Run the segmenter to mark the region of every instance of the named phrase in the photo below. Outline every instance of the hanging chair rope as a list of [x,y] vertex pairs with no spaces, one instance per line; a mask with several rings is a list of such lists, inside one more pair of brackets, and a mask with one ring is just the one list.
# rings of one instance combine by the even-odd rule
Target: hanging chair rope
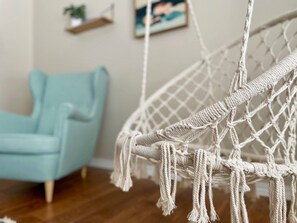
[[[245,84],[247,79],[246,60],[246,54],[248,42],[253,9],[254,0],[249,0],[248,3],[247,15],[246,15],[244,31],[241,49],[240,52],[240,59],[238,65],[238,69],[234,76],[231,86],[231,90],[232,89],[236,90],[244,84]],[[147,80],[149,52],[150,38],[151,17],[152,9],[152,0],[148,0],[147,3],[145,29],[145,41],[143,67],[142,84],[140,100],[140,108],[141,112],[140,119],[140,125],[145,125],[146,121],[147,121],[145,107],[144,103],[146,99],[146,90]],[[196,34],[199,44],[201,48],[201,57],[205,60],[207,67],[207,71],[209,75],[211,74],[210,63],[208,56],[209,52],[205,44],[205,42],[202,36],[196,14],[194,9],[192,0],[187,0],[187,2],[190,12],[191,17],[195,28]],[[153,134],[160,140],[164,139],[159,135]],[[225,108],[219,109],[224,112],[226,111]],[[215,112],[210,112],[211,115]],[[168,136],[168,130],[167,132],[167,138]]]
[[[175,208],[175,202],[177,175],[193,181],[193,208],[187,219],[195,222],[204,223],[218,219],[213,202],[212,186],[216,185],[229,185],[230,189],[231,217],[231,223],[248,223],[248,216],[245,201],[245,194],[249,189],[248,184],[263,179],[269,179],[270,217],[272,223],[285,223],[287,210],[284,177],[291,177],[292,206],[290,208],[289,219],[290,223],[297,223],[296,186],[297,167],[295,158],[296,140],[297,109],[297,50],[291,51],[293,44],[292,38],[287,35],[288,26],[293,18],[297,20],[297,13],[290,13],[286,16],[270,22],[254,31],[260,38],[260,46],[264,45],[267,52],[271,54],[273,61],[268,67],[264,67],[265,58],[255,65],[262,69],[259,76],[251,81],[247,82],[247,59],[255,60],[254,55],[247,53],[253,9],[254,0],[248,0],[247,12],[241,44],[231,44],[231,47],[238,46],[240,51],[239,61],[228,61],[227,56],[229,48],[225,48],[217,54],[209,54],[202,37],[199,26],[191,0],[187,0],[197,37],[201,47],[202,60],[186,72],[182,78],[176,79],[166,86],[162,95],[157,93],[159,98],[146,100],[146,81],[148,70],[148,61],[152,0],[148,0],[145,33],[145,43],[142,88],[139,111],[132,115],[134,123],[130,122],[130,126],[126,126],[117,139],[115,158],[115,170],[112,176],[112,181],[126,192],[132,185],[131,176],[134,172],[130,166],[134,159],[139,157],[159,164],[160,197],[158,205],[163,211],[164,216],[171,214]],[[210,89],[206,81],[215,78],[214,74],[224,69],[224,65],[216,62],[216,55],[222,56],[222,63],[232,64],[235,70],[229,91],[230,95],[205,108],[199,112],[195,111],[192,116],[170,125],[170,117],[175,116],[181,118],[178,113],[179,109],[191,102],[188,98],[193,98],[198,101],[200,95],[187,89],[188,83],[195,84],[201,81],[197,86],[206,91]],[[274,42],[270,43],[266,37],[265,28],[275,27],[281,23],[281,32],[289,55],[281,57],[273,51]],[[242,149],[255,150],[255,147],[265,153],[262,160],[243,159]],[[158,127],[158,121],[153,119],[154,115],[165,123],[167,127]],[[178,102],[178,109],[173,108],[168,105],[171,100]],[[168,108],[168,117],[160,111],[163,107]],[[220,153],[224,146],[229,147],[229,153]],[[185,100],[178,99],[179,93],[187,95]],[[206,92],[206,97],[212,97],[217,100],[211,93]],[[194,80],[202,72],[204,78]],[[209,212],[206,203],[207,196],[209,200]],[[248,63],[249,75],[253,74]],[[210,142],[204,144],[203,138]],[[242,134],[242,129],[249,132]],[[214,83],[222,81],[214,79]],[[143,124],[144,128],[136,128]],[[266,143],[262,137],[268,138]],[[229,95],[227,90],[223,93]],[[297,32],[292,37],[297,37]]]
[[150,26],[151,22],[152,4],[152,0],[148,0],[146,10],[145,29],[145,34],[144,53],[143,60],[142,85],[141,89],[140,106],[142,108],[144,104],[146,97],[146,88],[147,82],[148,64],[149,54],[150,36]]
[[192,0],[187,0],[187,2],[190,12],[191,18],[193,22],[196,34],[196,36],[198,40],[200,47],[201,47],[200,54],[202,58],[202,59],[206,59],[207,55],[208,57],[209,52],[208,48],[206,46],[204,39],[203,39],[199,25],[196,14],[194,9]]
[[[140,103],[139,104],[141,112],[141,123],[143,124],[145,121],[145,113],[144,104],[146,99],[147,87],[148,65],[149,60],[150,38],[151,30],[152,8],[152,0],[147,0],[146,14],[145,23],[144,49],[143,62],[142,82],[141,89]],[[193,22],[196,34],[197,39],[201,48],[200,52],[201,58],[207,60],[207,56],[209,53],[209,51],[205,44],[204,40],[201,33],[196,14],[193,5],[192,0],[187,0],[187,3],[190,10],[190,14]]]
[[150,26],[151,22],[152,4],[152,0],[148,0],[146,10],[145,29],[145,37],[143,61],[142,83],[141,88],[141,92],[139,105],[141,113],[140,116],[140,121],[139,125],[143,128],[144,127],[147,120],[145,112],[145,108],[144,104],[146,99],[147,76],[148,70],[149,50],[150,38]]
[[247,13],[246,15],[244,31],[243,36],[242,43],[240,51],[240,57],[237,70],[232,81],[230,91],[231,93],[242,87],[243,85],[247,83],[247,77],[246,58],[247,50],[249,37],[250,33],[250,29],[252,17],[253,12],[254,0],[249,0],[248,5]]

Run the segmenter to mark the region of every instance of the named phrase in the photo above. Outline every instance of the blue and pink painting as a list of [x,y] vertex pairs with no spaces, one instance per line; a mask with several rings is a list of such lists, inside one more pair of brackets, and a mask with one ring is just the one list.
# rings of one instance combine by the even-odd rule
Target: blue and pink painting
[[[187,7],[186,0],[152,0],[152,11],[150,25],[151,23],[151,34],[153,34],[181,27],[184,27],[188,25],[188,11]],[[143,37],[145,30],[146,16],[147,0],[135,0],[135,37]]]

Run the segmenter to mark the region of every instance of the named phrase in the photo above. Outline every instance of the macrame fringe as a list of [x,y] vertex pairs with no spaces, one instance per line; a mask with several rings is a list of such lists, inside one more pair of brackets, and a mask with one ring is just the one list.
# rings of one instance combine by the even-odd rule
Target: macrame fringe
[[131,169],[130,164],[132,148],[136,145],[136,138],[139,134],[139,132],[132,132],[131,134],[123,133],[122,133],[118,136],[115,150],[114,159],[114,171],[111,176],[111,181],[115,186],[120,188],[124,191],[127,192],[132,186],[133,185],[131,177]]
[[[208,174],[207,172],[208,152],[199,148],[195,153],[194,158],[194,166],[195,170],[194,174],[193,191],[193,210],[189,213],[188,218],[189,221],[197,223],[206,223],[210,221],[214,221],[219,220],[213,204],[212,180],[212,167],[210,167],[210,171]],[[206,202],[206,192],[207,180],[208,182],[209,190],[208,192],[210,204],[210,218],[207,211]]]
[[270,180],[269,189],[270,210],[270,222],[273,223],[286,223],[286,213],[287,209],[286,204],[285,187],[284,178],[280,176],[278,177]]
[[[175,203],[175,199],[177,186],[177,170],[176,163],[177,165],[176,154],[176,150],[174,144],[168,142],[164,142],[161,146],[161,153],[160,178],[160,195],[161,195],[157,203],[157,207],[162,208],[163,214],[164,215],[166,216],[171,214],[176,207]],[[173,177],[173,184],[172,186],[171,175],[171,163],[173,163],[173,168],[174,172]]]
[[294,175],[292,175],[291,184],[291,195],[292,197],[290,209],[289,216],[288,215],[289,221],[291,223],[297,223],[297,210],[296,212],[297,208],[296,189],[296,176]]
[[237,169],[235,169],[231,171],[230,180],[230,185],[231,205],[231,222],[234,223],[249,223],[247,211],[245,203],[245,197],[244,199],[245,192],[249,191],[250,189],[247,184],[246,182],[246,178],[243,170]]

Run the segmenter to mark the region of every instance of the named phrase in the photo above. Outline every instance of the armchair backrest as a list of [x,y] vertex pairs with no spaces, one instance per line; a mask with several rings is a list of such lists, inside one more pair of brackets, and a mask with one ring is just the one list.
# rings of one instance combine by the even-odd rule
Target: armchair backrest
[[96,88],[98,76],[103,74],[106,75],[106,71],[103,67],[99,67],[95,72],[64,74],[48,75],[40,71],[36,70],[31,73],[30,82],[31,89],[34,99],[34,107],[33,116],[35,116],[37,120],[37,127],[36,132],[42,134],[48,134],[52,135],[58,118],[61,105],[65,103],[71,103],[82,113],[88,115],[92,113],[96,117],[97,106],[100,106],[97,102],[99,97],[96,93]]

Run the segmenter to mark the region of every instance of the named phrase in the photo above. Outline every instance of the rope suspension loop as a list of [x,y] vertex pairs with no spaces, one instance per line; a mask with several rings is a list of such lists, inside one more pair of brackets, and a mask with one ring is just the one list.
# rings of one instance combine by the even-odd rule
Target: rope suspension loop
[[[151,26],[152,12],[152,0],[148,0],[147,3],[146,13],[145,24],[145,37],[143,62],[142,85],[141,89],[141,93],[139,105],[140,109],[140,125],[143,131],[144,131],[145,127],[147,123],[146,113],[144,103],[145,105],[147,86],[148,63],[149,57],[150,35]],[[209,53],[209,51],[203,39],[200,29],[196,14],[194,9],[192,0],[187,0],[187,2],[190,12],[191,17],[195,28],[196,34],[199,44],[201,48],[201,58],[205,61],[207,65],[207,69],[209,74],[211,73],[210,64],[210,62],[207,56]]]
[[[152,11],[152,0],[148,0],[147,3],[146,13],[145,26],[145,38],[143,62],[143,67],[142,84],[140,102],[140,108],[142,109],[142,113],[144,114],[143,105],[145,101],[146,97],[146,91],[147,79],[149,54],[150,36],[151,25]],[[197,38],[201,47],[201,56],[204,60],[209,53],[209,52],[208,48],[207,48],[203,38],[201,32],[197,18],[196,14],[194,9],[192,0],[187,0],[188,8],[189,6],[190,13],[195,29]]]
[[144,47],[143,66],[142,85],[140,101],[140,107],[142,108],[146,98],[146,84],[147,78],[148,62],[149,48],[150,32],[151,18],[152,18],[151,14],[152,10],[152,0],[148,0],[147,3],[146,15],[145,24],[145,42]]
[[243,85],[247,83],[247,78],[246,59],[247,49],[250,32],[250,29],[252,17],[254,2],[254,0],[248,0],[248,5],[246,17],[243,36],[242,43],[240,51],[240,58],[238,63],[238,67],[231,84],[230,93],[231,93],[242,87]]
[[[145,26],[145,40],[144,47],[143,66],[142,78],[141,93],[139,105],[140,109],[140,127],[143,128],[147,122],[144,105],[146,98],[146,92],[147,78],[148,62],[149,50],[150,30],[151,20],[152,4],[152,0],[148,0],[147,3],[146,13]],[[144,131],[144,129],[141,130]]]
[[201,47],[201,51],[200,52],[202,59],[206,59],[205,58],[209,53],[209,51],[202,36],[201,32],[197,18],[197,16],[195,12],[192,0],[187,0],[187,2],[189,9],[192,21],[193,21],[194,26],[196,33],[197,38]]

